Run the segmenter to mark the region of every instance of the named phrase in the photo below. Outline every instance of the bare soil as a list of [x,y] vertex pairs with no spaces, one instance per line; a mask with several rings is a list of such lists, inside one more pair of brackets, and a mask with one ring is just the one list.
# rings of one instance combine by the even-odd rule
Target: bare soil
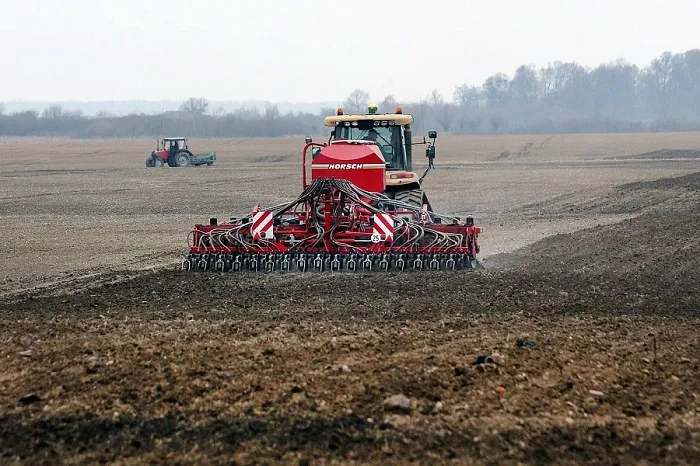
[[[111,158],[102,154],[102,166],[80,168],[68,154],[47,173],[30,167],[48,142],[9,140],[1,143],[25,151],[27,164],[1,170],[5,294],[0,309],[0,463],[232,464],[271,463],[312,464],[346,463],[573,464],[695,464],[700,453],[700,235],[700,159],[610,158],[626,154],[620,143],[627,135],[572,137],[490,138],[444,138],[446,149],[428,189],[437,208],[452,213],[472,212],[486,229],[482,239],[487,269],[460,273],[231,275],[181,273],[177,268],[188,227],[215,212],[245,210],[261,196],[264,202],[296,193],[296,162],[258,161],[213,147],[217,141],[200,149],[217,151],[220,167],[184,169],[113,168]],[[700,138],[641,135],[628,137],[635,155],[657,150],[689,150],[700,147]],[[528,145],[527,161],[495,160],[507,147]],[[267,154],[256,140],[252,154],[285,156],[277,139]],[[475,156],[449,148],[476,146]],[[73,142],[72,151],[80,156],[83,145]]]

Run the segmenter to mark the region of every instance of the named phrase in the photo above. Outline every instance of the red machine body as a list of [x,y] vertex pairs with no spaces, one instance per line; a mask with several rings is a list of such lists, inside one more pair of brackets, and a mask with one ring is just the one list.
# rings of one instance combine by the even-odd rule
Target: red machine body
[[342,141],[323,147],[313,160],[311,167],[312,180],[321,179],[344,179],[349,181],[359,188],[376,193],[384,192],[386,185],[385,169],[386,165],[384,157],[376,144],[365,144],[357,142]]
[[[476,256],[480,250],[477,239],[482,229],[475,225],[471,216],[466,221],[429,211],[427,205],[418,206],[385,196],[385,161],[377,145],[351,141],[340,141],[329,145],[307,142],[302,154],[302,181],[304,190],[296,200],[266,208],[254,207],[250,214],[221,223],[212,217],[208,225],[196,224],[190,235],[190,250],[182,264],[183,270],[214,270],[223,272],[248,271],[292,271],[425,270],[454,270],[480,267]],[[320,147],[311,164],[311,182],[307,184],[307,152],[313,147]]]
[[154,155],[165,163],[168,163],[169,151],[165,149],[161,149],[161,150],[151,152],[153,156]]

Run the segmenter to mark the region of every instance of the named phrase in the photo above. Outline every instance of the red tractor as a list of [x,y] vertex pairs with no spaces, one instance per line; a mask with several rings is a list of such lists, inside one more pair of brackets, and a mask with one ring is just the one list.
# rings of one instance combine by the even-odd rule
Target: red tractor
[[[410,134],[411,116],[403,114],[399,107],[394,114],[376,114],[376,107],[371,107],[368,114],[344,115],[340,108],[336,115],[326,118],[325,124],[334,128],[328,143],[315,143],[308,137],[302,153],[302,193],[297,198],[279,205],[263,208],[255,206],[251,213],[220,223],[212,217],[208,224],[197,224],[189,235],[190,249],[182,264],[182,270],[196,271],[213,270],[221,272],[256,271],[272,272],[341,271],[371,271],[450,270],[482,268],[476,257],[479,251],[478,236],[482,231],[470,215],[464,219],[434,212],[421,186],[423,178],[433,166],[437,134],[431,130],[427,151],[428,168],[420,179],[412,170],[412,144]],[[307,175],[307,161],[310,161],[310,181]]]
[[186,138],[179,137],[175,138],[165,138],[161,141],[157,141],[157,145],[156,150],[152,152],[150,156],[146,161],[146,167],[164,167],[166,164],[171,167],[181,167],[206,165],[211,167],[216,159],[215,153],[206,153],[194,154],[189,150]]

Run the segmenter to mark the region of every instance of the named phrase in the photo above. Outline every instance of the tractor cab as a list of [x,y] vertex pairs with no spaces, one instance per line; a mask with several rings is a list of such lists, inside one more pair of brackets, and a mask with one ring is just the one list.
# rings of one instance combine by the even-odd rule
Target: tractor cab
[[[377,105],[370,105],[367,114],[353,114],[345,115],[342,108],[338,109],[336,115],[326,117],[324,121],[325,126],[332,127],[329,144],[342,141],[360,143],[376,144],[384,157],[386,165],[386,183],[387,191],[393,191],[398,189],[417,188],[425,175],[419,179],[412,166],[412,146],[411,125],[414,121],[411,115],[403,114],[402,108],[398,106],[394,113],[377,113]],[[432,160],[435,154],[434,141],[428,148],[426,155],[429,159],[429,167],[426,173],[432,166]],[[437,134],[431,130],[429,137],[436,138]]]
[[168,152],[169,155],[173,156],[179,151],[188,149],[187,143],[187,139],[179,137],[177,138],[165,138],[161,141],[157,150],[158,151],[164,150]]

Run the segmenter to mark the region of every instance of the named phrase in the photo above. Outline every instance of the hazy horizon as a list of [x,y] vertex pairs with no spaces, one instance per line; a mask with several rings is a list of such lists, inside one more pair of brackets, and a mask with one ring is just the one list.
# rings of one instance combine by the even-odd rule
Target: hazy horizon
[[473,2],[436,1],[421,9],[396,4],[358,1],[346,4],[313,0],[282,4],[268,0],[254,2],[218,1],[196,4],[185,0],[97,2],[82,0],[19,2],[0,0],[4,17],[0,29],[0,42],[14,46],[0,48],[0,60],[6,64],[0,78],[0,102],[34,101],[90,102],[127,101],[180,101],[198,95],[211,101],[334,102],[344,99],[354,88],[366,89],[374,101],[392,93],[399,101],[417,101],[435,88],[449,99],[458,84],[481,85],[488,76],[501,72],[512,74],[522,64],[542,66],[554,61],[574,61],[588,68],[621,58],[642,67],[665,51],[676,53],[698,47],[696,20],[700,17],[700,3],[684,1],[606,1],[566,2],[543,0],[478,5]]

